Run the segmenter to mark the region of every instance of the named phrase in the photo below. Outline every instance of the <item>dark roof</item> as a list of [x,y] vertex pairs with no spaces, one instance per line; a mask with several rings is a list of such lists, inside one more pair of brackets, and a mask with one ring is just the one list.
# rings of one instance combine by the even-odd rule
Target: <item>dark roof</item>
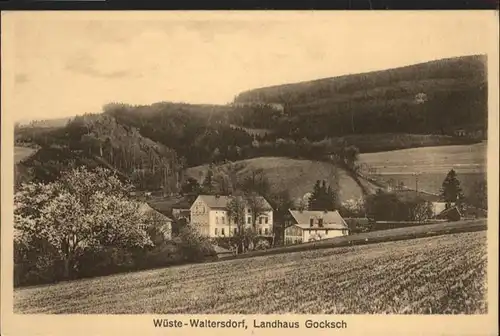
[[187,199],[181,199],[172,205],[171,207],[177,209],[189,209],[192,205],[193,202],[192,202]]
[[[242,199],[244,198],[241,196],[227,196],[205,195],[200,195],[199,194],[198,199],[200,199],[209,207],[213,209],[227,209],[228,204],[230,203],[233,198],[237,198]],[[260,196],[256,196],[262,202],[264,207],[270,210],[272,210],[271,206],[264,197]]]
[[446,217],[450,215],[457,214],[460,216],[458,217],[462,217],[462,215],[459,209],[455,206],[447,209],[446,209],[437,215],[436,218],[442,218]]

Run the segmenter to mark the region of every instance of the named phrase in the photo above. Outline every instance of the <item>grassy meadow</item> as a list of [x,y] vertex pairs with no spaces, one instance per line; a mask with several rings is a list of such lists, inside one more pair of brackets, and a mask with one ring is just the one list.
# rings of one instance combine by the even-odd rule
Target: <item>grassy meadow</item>
[[184,313],[217,314],[320,313],[355,314],[369,313],[424,314],[481,314],[487,312],[485,277],[487,256],[486,247],[486,231],[479,231],[360,246],[314,250],[211,263],[190,265],[83,280],[14,290],[14,312],[19,313],[46,313],[61,314],[74,313],[109,314],[179,314]]
[[[239,161],[237,163],[243,163],[245,167],[238,173],[242,175],[251,170],[262,169],[273,187],[277,190],[288,190],[293,198],[302,197],[305,193],[312,192],[313,186],[317,180],[325,180],[331,185],[334,181],[334,174],[338,172],[340,188],[340,198],[343,200],[354,198],[358,198],[362,196],[361,190],[354,180],[343,170],[328,163],[309,160],[304,160],[281,157],[261,157],[257,158]],[[187,171],[187,175],[200,180],[200,172],[207,170],[207,165],[190,168]],[[366,181],[367,188],[375,190],[375,187]]]
[[443,146],[435,147],[426,147],[375,153],[360,154],[360,162],[366,164],[375,170],[374,178],[386,182],[392,180],[396,183],[403,182],[405,186],[414,189],[416,185],[416,178],[415,173],[418,173],[418,186],[419,190],[434,193],[438,193],[442,183],[448,172],[451,168],[455,170],[461,183],[462,188],[466,194],[473,187],[475,182],[486,179],[486,142],[470,145]]

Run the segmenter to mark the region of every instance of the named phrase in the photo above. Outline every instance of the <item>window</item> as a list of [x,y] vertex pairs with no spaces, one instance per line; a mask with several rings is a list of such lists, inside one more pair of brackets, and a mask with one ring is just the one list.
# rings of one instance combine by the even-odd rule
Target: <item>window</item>
[[259,224],[262,224],[263,222],[263,218],[261,217],[259,217]]
[[222,217],[222,224],[225,224],[225,217]]
[[218,228],[215,228],[215,235],[218,235]]
[[251,211],[248,207],[247,212],[249,215],[251,212]]
[[268,224],[268,217],[265,217],[265,224]]
[[247,217],[247,224],[251,224],[251,217]]
[[236,229],[235,227],[233,231],[235,235],[238,231],[237,227]]
[[259,228],[259,235],[262,235],[262,228]]
[[265,228],[265,232],[264,230],[266,236],[267,234],[268,236],[269,231],[268,228]]
[[325,235],[328,235],[328,230],[329,229],[325,230]]
[[310,218],[310,227],[313,227],[314,221],[314,219],[312,218]]
[[225,230],[223,227],[221,230],[222,235],[224,236],[225,234]]
[[318,221],[318,226],[322,227],[323,225],[323,218],[319,218]]
[[216,224],[219,224],[219,217],[216,217]]

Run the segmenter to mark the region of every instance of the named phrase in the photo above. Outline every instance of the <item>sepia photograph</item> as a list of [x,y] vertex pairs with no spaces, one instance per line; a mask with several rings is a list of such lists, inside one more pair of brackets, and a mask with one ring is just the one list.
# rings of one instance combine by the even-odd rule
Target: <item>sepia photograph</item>
[[[491,136],[497,137],[498,109],[491,110],[491,63],[499,60],[486,31],[496,16],[466,13],[430,13],[424,12],[401,15],[344,13],[145,13],[134,18],[130,13],[50,12],[2,13],[2,133],[11,132],[10,144],[2,143],[2,162],[12,153],[11,173],[2,170],[2,195],[9,193],[13,208],[2,216],[2,256],[8,255],[12,268],[1,273],[12,285],[12,311],[16,314],[156,314],[155,327],[173,326],[177,314],[284,315],[280,319],[221,320],[212,326],[243,328],[299,328],[299,323],[283,314],[335,315],[336,322],[351,314],[432,315],[487,315],[493,309],[488,299],[488,266],[489,236],[499,223],[488,221],[499,203],[489,199],[489,166],[498,164],[498,156],[489,158]],[[202,318],[186,322],[192,327],[209,326],[213,323]],[[338,322],[332,328],[346,328]]]

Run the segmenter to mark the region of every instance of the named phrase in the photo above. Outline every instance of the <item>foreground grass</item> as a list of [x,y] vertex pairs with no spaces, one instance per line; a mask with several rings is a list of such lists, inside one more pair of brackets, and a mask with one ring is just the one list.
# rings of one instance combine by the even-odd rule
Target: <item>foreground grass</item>
[[130,314],[153,313],[227,313],[231,314],[306,313],[486,313],[485,289],[486,251],[486,231],[480,231],[369,245],[299,252],[205,264],[200,264],[98,278],[16,290],[14,294],[14,311],[20,313],[126,313]]

